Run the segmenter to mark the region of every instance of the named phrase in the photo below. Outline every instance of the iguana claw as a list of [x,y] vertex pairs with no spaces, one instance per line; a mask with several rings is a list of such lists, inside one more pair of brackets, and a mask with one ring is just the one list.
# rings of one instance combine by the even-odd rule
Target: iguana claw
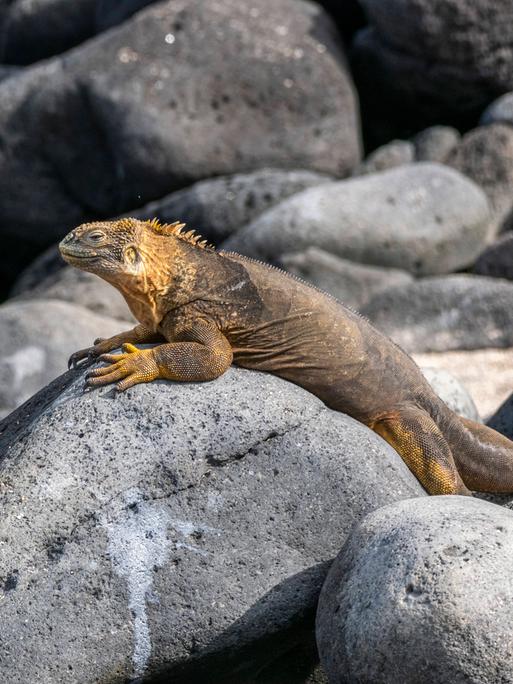
[[74,368],[74,369],[80,366],[85,366],[89,365],[96,360],[98,354],[91,348],[87,348],[73,353],[69,358],[68,363],[68,369]]

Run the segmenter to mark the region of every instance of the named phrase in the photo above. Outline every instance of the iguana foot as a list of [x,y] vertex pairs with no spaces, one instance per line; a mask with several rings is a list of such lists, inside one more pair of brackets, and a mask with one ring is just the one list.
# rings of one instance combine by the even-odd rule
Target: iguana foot
[[111,365],[92,370],[86,374],[86,386],[91,387],[100,387],[118,381],[116,385],[117,391],[123,391],[139,383],[149,382],[159,377],[159,369],[152,349],[139,349],[128,342],[122,346],[123,354],[101,354],[98,359]]
[[106,350],[100,347],[102,342],[105,342],[105,338],[98,338],[94,340],[93,346],[75,352],[69,357],[68,364],[68,369],[77,368],[79,365],[84,366],[88,366],[98,358]]

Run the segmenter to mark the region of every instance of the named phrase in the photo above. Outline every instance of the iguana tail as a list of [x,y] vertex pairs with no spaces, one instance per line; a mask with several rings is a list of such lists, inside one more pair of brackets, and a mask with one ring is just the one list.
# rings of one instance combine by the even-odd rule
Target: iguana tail
[[451,420],[445,425],[439,425],[442,432],[451,449],[457,469],[463,481],[468,488],[475,491],[502,493],[513,493],[513,442],[493,429],[457,415],[452,413]]

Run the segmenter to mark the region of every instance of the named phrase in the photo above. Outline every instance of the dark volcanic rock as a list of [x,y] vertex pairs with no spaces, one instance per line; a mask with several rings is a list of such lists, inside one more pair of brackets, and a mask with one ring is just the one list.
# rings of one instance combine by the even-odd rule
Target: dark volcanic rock
[[500,123],[478,128],[466,134],[446,162],[469,177],[484,190],[489,199],[493,214],[493,220],[495,231],[500,231],[507,220],[513,207],[513,127]]
[[0,232],[40,246],[50,243],[86,218],[118,215],[205,177],[253,170],[266,166],[291,169],[300,168],[342,176],[360,160],[356,97],[342,51],[335,44],[333,25],[320,7],[295,0],[257,0],[250,4],[229,0],[176,0],[152,5],[116,28],[55,59],[42,63],[0,83]]
[[217,244],[248,223],[264,211],[284,199],[306,188],[329,182],[333,179],[329,176],[307,171],[285,171],[273,169],[263,169],[251,173],[220,177],[202,181],[160,199],[130,213],[134,217],[144,219],[157,217],[164,222],[172,222],[178,219],[187,223],[205,237]]
[[513,89],[513,6],[509,0],[414,0],[361,0],[371,26],[357,33],[353,45],[354,71],[363,102],[364,116],[374,119],[374,125],[388,126],[389,138],[408,128],[415,130],[441,121],[468,125],[475,121],[485,106],[497,95]]
[[321,594],[317,616],[317,634],[319,650],[330,684],[423,684],[512,683],[513,679],[513,629],[510,609],[513,602],[513,584],[510,579],[513,560],[513,513],[497,505],[467,497],[439,496],[400,502],[380,509],[366,517],[354,530],[331,568]]
[[403,269],[418,275],[449,272],[472,264],[484,246],[489,228],[489,209],[485,195],[475,184],[458,172],[440,164],[418,163],[403,166],[383,172],[314,187],[297,194],[272,208],[226,241],[222,246],[257,258],[274,259],[285,252],[298,251],[313,246],[357,262]]
[[513,441],[513,394],[507,398],[490,418],[487,422],[488,425]]
[[477,349],[489,347],[513,347],[513,283],[500,279],[469,275],[451,275],[445,277],[425,278],[403,287],[391,288],[376,295],[362,311],[376,326],[409,352],[445,351],[459,349]]
[[328,564],[354,524],[368,512],[399,499],[424,495],[421,487],[393,449],[363,425],[330,410],[306,391],[272,376],[234,368],[214,382],[193,384],[162,382],[140,385],[117,397],[110,388],[84,393],[82,372],[68,373],[0,424],[2,568],[0,572],[0,678],[4,681],[59,681],[64,672],[67,684],[88,681],[124,682],[128,677],[157,675],[180,684],[259,681],[254,674],[289,650],[313,628],[313,613]]
[[473,269],[476,274],[513,280],[513,235],[509,232],[499,238],[485,249],[478,258]]

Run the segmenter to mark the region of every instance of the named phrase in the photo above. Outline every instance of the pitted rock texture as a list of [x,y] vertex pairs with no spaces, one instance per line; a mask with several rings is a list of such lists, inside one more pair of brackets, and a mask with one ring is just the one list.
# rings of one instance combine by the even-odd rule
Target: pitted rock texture
[[513,628],[511,623],[513,542],[513,512],[499,506],[467,497],[436,497],[397,502],[365,517],[354,530],[331,568],[321,594],[317,615],[317,635],[319,650],[330,684],[434,684],[465,684],[469,682],[513,683]]
[[333,180],[330,176],[303,170],[287,171],[276,169],[263,169],[250,173],[221,177],[200,181],[185,189],[178,191],[130,212],[130,216],[144,220],[150,218],[157,217],[163,222],[172,222],[178,219],[194,228],[206,238],[217,244],[244,226],[266,210],[288,197],[307,188],[327,183]]
[[309,247],[301,252],[294,252],[283,254],[279,259],[279,266],[298,277],[312,283],[317,287],[333,296],[350,308],[358,310],[369,302],[374,295],[390,287],[407,284],[413,281],[413,277],[405,271],[361,264],[341,258],[315,247]]
[[233,368],[215,382],[188,384],[160,381],[137,386],[118,396],[110,388],[84,392],[84,371],[69,371],[0,424],[0,538],[3,542],[0,593],[0,679],[4,681],[63,682],[125,682],[129,677],[154,675],[177,684],[259,681],[255,674],[299,643],[313,644],[313,612],[328,565],[356,521],[374,509],[400,499],[423,495],[423,490],[397,454],[386,443],[360,423],[326,408],[319,400],[298,387],[270,375]]
[[470,275],[452,275],[421,279],[405,287],[395,287],[378,294],[362,309],[362,313],[371,320],[376,327],[389,336],[408,352],[420,352],[509,347],[513,346],[513,310],[511,304],[513,296],[513,283],[502,279]]
[[268,166],[292,169],[300,168],[339,176],[347,173],[360,159],[357,101],[342,49],[336,41],[334,27],[321,7],[298,0],[257,0],[250,4],[229,0],[170,0],[147,7],[117,27],[63,55],[25,70],[19,77],[0,82],[0,233],[41,246],[53,242],[89,216],[115,216],[209,176],[249,171]]
[[273,258],[286,252],[297,251],[313,246],[357,262],[403,269],[419,275],[444,273],[470,265],[484,246],[488,230],[489,208],[484,192],[460,173],[439,164],[420,163],[403,166],[384,172],[310,188],[275,206],[226,241],[222,247],[258,258]]
[[129,329],[132,325],[96,314],[82,307],[66,302],[49,299],[50,300],[12,301],[0,306],[0,347],[2,351],[0,358],[0,417],[4,417],[65,370],[69,356],[78,349],[90,346],[96,337],[109,337],[124,329]]

